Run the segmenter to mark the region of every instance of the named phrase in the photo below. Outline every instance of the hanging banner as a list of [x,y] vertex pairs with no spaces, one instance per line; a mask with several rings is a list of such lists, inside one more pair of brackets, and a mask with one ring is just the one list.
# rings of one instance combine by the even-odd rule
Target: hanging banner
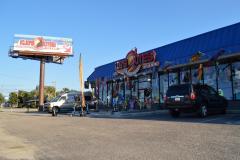
[[68,56],[73,55],[72,39],[68,38],[50,37],[45,36],[27,35],[21,35],[18,34],[14,35],[14,43],[13,50],[14,52],[18,52],[19,55],[28,55],[26,54],[42,56],[46,55],[49,56],[53,55],[64,56]]

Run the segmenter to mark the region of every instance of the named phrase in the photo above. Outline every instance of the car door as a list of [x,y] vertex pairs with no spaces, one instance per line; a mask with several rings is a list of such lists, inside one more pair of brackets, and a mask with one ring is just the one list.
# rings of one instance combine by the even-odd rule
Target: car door
[[209,95],[213,111],[214,110],[216,110],[220,108],[222,103],[222,99],[220,98],[218,94],[212,87],[208,86],[207,88],[208,88]]
[[215,104],[213,103],[215,103],[214,100],[214,96],[210,94],[210,92],[207,86],[201,86],[200,95],[201,93],[202,100],[200,101],[204,101],[201,103],[207,103],[208,110],[212,110],[213,109]]
[[67,97],[66,106],[65,104],[66,111],[72,111],[74,106],[75,100],[75,96],[73,94],[69,94]]
[[66,109],[67,105],[66,100],[67,102],[67,97],[65,96],[61,96],[61,97],[58,101],[58,106],[59,104],[60,111],[64,112]]

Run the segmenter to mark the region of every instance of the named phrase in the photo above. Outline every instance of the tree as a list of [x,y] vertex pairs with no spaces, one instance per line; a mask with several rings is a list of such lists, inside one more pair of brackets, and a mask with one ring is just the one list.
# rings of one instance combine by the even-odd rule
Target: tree
[[27,105],[27,103],[26,102],[30,100],[32,100],[30,94],[31,93],[26,91],[20,90],[18,92],[18,103],[19,101],[18,105],[19,107],[23,107]]
[[[46,101],[50,100],[56,96],[55,94],[56,90],[54,86],[45,86],[44,89],[44,100]],[[35,98],[39,97],[39,87],[37,86],[35,90],[31,91],[31,95],[34,95]]]
[[0,93],[0,105],[5,102],[5,101],[4,97],[2,93]]
[[55,97],[55,87],[51,86],[45,86],[44,91],[44,96],[48,98],[45,100],[49,100]]
[[9,95],[9,103],[12,105],[16,105],[18,101],[18,96],[16,92],[11,92]]
[[62,91],[64,93],[69,92],[71,90],[67,88],[63,88]]

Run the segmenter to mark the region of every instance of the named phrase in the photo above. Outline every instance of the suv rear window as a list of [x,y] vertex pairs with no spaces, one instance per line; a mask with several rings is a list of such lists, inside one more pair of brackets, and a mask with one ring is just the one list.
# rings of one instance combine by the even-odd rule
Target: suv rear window
[[182,84],[184,85],[179,85],[171,86],[169,87],[167,92],[166,95],[168,96],[181,95],[185,95],[190,93],[190,86],[192,85],[186,84]]
[[87,101],[91,101],[91,96],[85,96],[85,100]]

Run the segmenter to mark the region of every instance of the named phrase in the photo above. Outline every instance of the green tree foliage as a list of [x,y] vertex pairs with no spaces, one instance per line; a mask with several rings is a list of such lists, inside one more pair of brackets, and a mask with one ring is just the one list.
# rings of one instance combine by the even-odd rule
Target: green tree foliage
[[0,105],[5,102],[5,101],[4,97],[2,93],[0,93]]
[[12,105],[16,105],[18,101],[18,97],[16,92],[11,92],[9,95],[9,103]]
[[[55,97],[55,93],[56,91],[55,87],[51,86],[45,86],[44,89],[44,97],[45,101],[48,101]],[[39,96],[39,87],[37,86],[35,90],[31,91],[31,95],[34,95],[32,96],[38,98]]]
[[18,92],[18,97],[19,107],[26,107],[28,101],[31,100],[32,100],[32,98],[30,94],[31,93],[26,91],[20,90]]
[[48,99],[46,100],[50,100],[55,97],[55,87],[51,86],[46,86],[44,89],[44,96]]
[[69,92],[71,90],[67,88],[63,88],[62,91],[64,93]]

